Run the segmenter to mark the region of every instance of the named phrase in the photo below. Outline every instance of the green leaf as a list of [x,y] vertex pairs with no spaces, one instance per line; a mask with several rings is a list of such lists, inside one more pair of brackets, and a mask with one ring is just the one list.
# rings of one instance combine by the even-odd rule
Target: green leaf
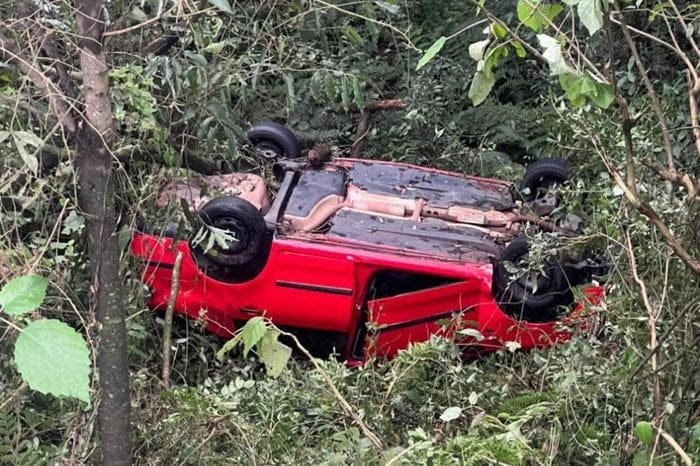
[[487,54],[485,58],[477,63],[477,69],[469,89],[468,96],[471,99],[474,106],[481,104],[486,98],[495,84],[495,77],[493,73],[493,68],[498,66],[500,59],[508,55],[508,49],[505,44],[501,44],[491,49]]
[[22,330],[15,344],[14,357],[15,362],[22,377],[33,390],[58,396],[73,397],[89,403],[90,399],[89,385],[90,365],[90,355],[84,338],[72,328],[63,322],[53,319],[43,319],[31,323]]
[[324,92],[328,101],[330,102],[334,102],[336,97],[336,88],[334,80],[332,74],[326,74],[324,80]]
[[218,42],[215,42],[211,43],[204,48],[203,51],[209,53],[213,53],[211,54],[216,55],[220,53],[226,45],[226,41],[222,41]]
[[240,331],[235,337],[225,342],[221,349],[217,353],[216,355],[219,360],[223,359],[224,355],[230,351],[237,346],[240,342],[242,337]]
[[462,413],[462,408],[458,407],[450,407],[445,409],[441,415],[440,414],[440,419],[445,422],[449,422],[456,419],[460,417]]
[[516,40],[515,40],[511,42],[511,45],[514,49],[517,57],[520,58],[524,58],[528,55],[524,47],[520,41]]
[[557,15],[563,11],[563,7],[559,4],[546,4],[539,0],[519,0],[517,4],[516,10],[518,18],[524,25],[536,32],[540,32],[549,25]]
[[605,109],[608,108],[610,104],[614,101],[614,95],[612,85],[605,83],[600,83],[596,81],[595,86],[596,89],[594,94],[588,96],[598,107]]
[[639,421],[634,428],[634,432],[635,434],[642,444],[649,446],[652,444],[654,435],[653,434],[653,427],[651,422],[645,421]]
[[365,105],[364,93],[362,89],[360,81],[354,76],[352,81],[353,85],[353,95],[354,99],[353,100],[355,104],[359,109],[363,109]]
[[498,39],[505,39],[508,35],[507,31],[501,24],[497,23],[492,23],[490,27],[491,33]]
[[0,292],[0,307],[3,312],[12,315],[21,315],[34,310],[40,306],[45,297],[48,284],[48,280],[44,277],[36,275],[25,275],[13,279],[6,283]]
[[258,355],[265,365],[267,373],[270,377],[275,377],[279,376],[291,357],[292,349],[286,345],[278,341],[279,331],[273,329],[269,329],[257,345],[256,349]]
[[343,30],[344,34],[349,40],[352,43],[356,45],[361,46],[365,43],[363,39],[356,29],[350,26],[346,26]]
[[267,331],[267,327],[263,317],[257,316],[249,320],[240,330],[241,338],[244,346],[243,355],[245,358],[249,352],[265,335]]
[[574,107],[578,107],[584,104],[588,97],[593,103],[602,108],[606,108],[614,101],[614,96],[612,86],[606,83],[601,83],[597,81],[589,75],[580,75],[567,73],[559,76],[559,81],[562,88],[565,92],[566,97],[569,99]]
[[581,21],[587,29],[590,35],[592,35],[603,27],[603,14],[601,0],[579,0],[577,7],[578,15]]
[[435,41],[419,60],[417,65],[416,70],[419,70],[423,67],[435,57],[440,51],[446,43],[447,39],[445,36],[441,36],[440,38]]
[[341,79],[341,100],[343,108],[347,111],[349,110],[352,99],[352,84],[348,75],[343,75]]
[[228,0],[208,0],[208,3],[215,7],[224,12],[232,15],[234,13]]
[[495,83],[495,77],[492,73],[488,75],[478,70],[475,74],[469,89],[468,96],[471,99],[474,106],[480,105],[487,97]]
[[545,34],[538,34],[537,37],[539,44],[544,49],[543,56],[550,66],[550,71],[551,75],[555,76],[563,74],[576,74],[576,71],[570,66],[566,62],[563,56],[561,43],[556,39]]

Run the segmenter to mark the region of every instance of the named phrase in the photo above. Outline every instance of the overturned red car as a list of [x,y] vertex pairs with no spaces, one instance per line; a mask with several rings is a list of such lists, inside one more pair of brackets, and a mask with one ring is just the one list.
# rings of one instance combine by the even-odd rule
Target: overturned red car
[[590,282],[592,276],[604,273],[604,264],[589,259],[567,262],[548,257],[534,271],[513,269],[529,255],[526,227],[557,229],[545,219],[557,207],[556,188],[570,177],[567,163],[558,159],[542,159],[529,166],[518,191],[506,182],[399,163],[343,158],[322,161],[315,149],[302,158],[302,145],[287,127],[274,123],[261,123],[247,132],[258,160],[276,167],[281,182],[273,196],[260,176],[243,173],[171,180],[158,194],[156,205],[162,212],[174,207],[174,216],[158,228],[149,222],[132,235],[131,253],[144,263],[143,279],[152,289],[149,306],[164,310],[170,296],[176,254],[182,253],[174,312],[202,321],[208,330],[224,338],[232,337],[237,327],[254,316],[265,316],[278,326],[308,334],[318,353],[335,353],[356,364],[372,357],[390,357],[400,350],[438,333],[455,339],[476,355],[506,347],[528,348],[549,346],[568,340],[586,305],[599,303],[603,290],[598,285],[584,288],[584,300],[575,304],[572,287]]

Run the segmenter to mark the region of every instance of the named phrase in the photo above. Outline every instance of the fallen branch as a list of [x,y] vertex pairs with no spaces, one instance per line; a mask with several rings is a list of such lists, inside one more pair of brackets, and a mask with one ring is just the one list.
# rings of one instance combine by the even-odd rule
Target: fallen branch
[[170,389],[170,376],[171,372],[170,363],[170,351],[172,332],[172,323],[175,304],[180,284],[179,279],[183,255],[182,251],[178,251],[175,260],[171,280],[171,288],[164,319],[165,321],[163,333],[162,360],[162,383],[165,389]]
[[357,158],[361,155],[366,137],[369,131],[369,121],[371,114],[371,112],[379,110],[393,110],[402,109],[406,106],[405,102],[399,99],[386,99],[367,103],[363,109],[356,129],[355,140],[352,145],[350,154],[352,158]]

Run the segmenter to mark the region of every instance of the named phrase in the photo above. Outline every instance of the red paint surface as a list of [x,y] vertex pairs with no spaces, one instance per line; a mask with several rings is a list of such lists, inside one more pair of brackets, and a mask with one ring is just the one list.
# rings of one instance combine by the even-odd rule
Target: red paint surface
[[[172,238],[159,238],[138,232],[132,237],[131,253],[145,262],[143,278],[152,290],[149,306],[164,309],[168,300],[175,250],[184,252],[180,276],[180,289],[175,304],[175,312],[205,322],[208,330],[224,338],[232,337],[235,321],[247,320],[256,315],[264,315],[277,325],[314,330],[332,331],[346,334],[348,343],[343,356],[350,361],[359,362],[371,356],[390,357],[410,344],[428,339],[431,335],[440,333],[457,338],[459,342],[482,353],[498,350],[508,342],[517,342],[522,349],[550,346],[567,340],[572,336],[566,327],[586,325],[579,317],[586,304],[599,304],[603,294],[602,287],[589,287],[585,292],[587,302],[578,304],[575,309],[563,322],[531,323],[517,320],[502,312],[491,294],[492,265],[431,257],[384,247],[369,247],[338,240],[330,241],[311,234],[303,237],[275,236],[266,266],[258,276],[244,283],[225,283],[210,278],[201,271],[193,260],[187,241],[179,241],[173,246]],[[367,302],[365,295],[374,273],[388,269],[449,277],[457,281],[444,286]],[[279,286],[279,282],[311,286],[335,292]],[[484,338],[460,334],[459,329],[475,328]],[[361,348],[361,354],[353,354],[353,348]],[[358,337],[364,340],[355,346]],[[451,324],[445,325],[446,319],[451,319]]]

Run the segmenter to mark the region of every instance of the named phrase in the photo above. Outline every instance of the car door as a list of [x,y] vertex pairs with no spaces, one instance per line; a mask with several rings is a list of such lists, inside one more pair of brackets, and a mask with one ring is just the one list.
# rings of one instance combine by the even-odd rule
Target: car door
[[490,292],[484,281],[476,277],[459,279],[445,277],[442,281],[431,276],[432,280],[416,281],[415,288],[423,283],[426,287],[406,291],[399,286],[398,294],[392,294],[392,290],[381,290],[380,297],[373,297],[371,287],[368,288],[368,295],[365,306],[364,349],[364,356],[390,357],[410,344],[428,340],[431,335],[438,334],[450,337],[458,324],[462,327],[477,327],[478,311],[481,305],[490,301]]

